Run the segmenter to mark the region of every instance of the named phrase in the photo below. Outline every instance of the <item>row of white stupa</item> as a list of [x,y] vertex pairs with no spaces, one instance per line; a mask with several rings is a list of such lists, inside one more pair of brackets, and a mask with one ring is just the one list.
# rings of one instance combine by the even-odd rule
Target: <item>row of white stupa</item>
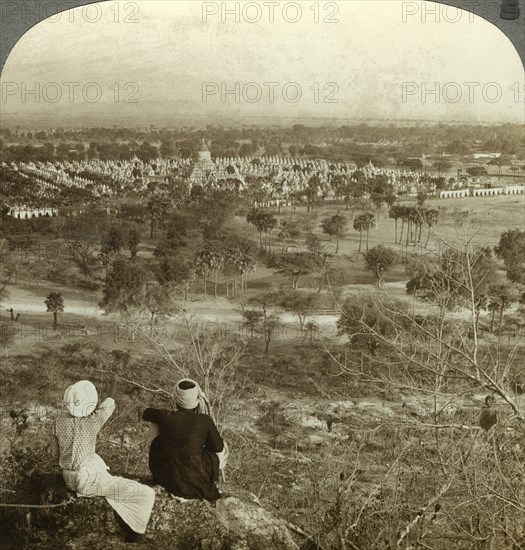
[[[191,164],[191,159],[156,159],[148,163],[135,158],[128,161],[103,161],[99,160],[69,161],[57,164],[51,162],[30,164],[26,166],[62,172],[66,169],[79,172],[90,171],[103,175],[107,175],[115,179],[129,180],[135,171],[139,171],[142,177],[152,177],[156,175],[167,175],[172,171]],[[321,173],[347,173],[356,169],[355,163],[330,163],[324,160],[309,160],[301,158],[273,157],[228,157],[226,158],[218,158],[214,161],[217,168],[232,166],[241,174],[252,175],[267,175],[272,168],[277,168],[277,173],[298,167],[301,169],[293,172],[300,174],[302,170],[309,169]],[[406,170],[377,168],[370,163],[361,170],[367,175],[382,174],[394,176],[399,176],[411,174],[420,176],[420,173],[412,172]],[[257,158],[259,163],[252,162]]]
[[[135,171],[146,172],[148,178],[164,171],[168,172],[191,164],[191,159],[156,159],[148,163],[136,158],[129,161],[103,161],[99,160],[69,161],[62,163],[30,163],[26,166],[43,176],[54,179],[62,185],[83,187],[91,185],[102,193],[118,192],[123,189],[120,185],[115,185],[115,180],[129,185]],[[216,185],[219,178],[225,178],[229,176],[225,169],[229,166],[233,166],[236,172],[229,177],[235,178],[238,174],[270,177],[276,182],[285,184],[282,191],[286,193],[290,190],[303,188],[312,173],[305,173],[303,169],[315,170],[319,176],[321,185],[330,185],[332,176],[341,173],[347,174],[355,165],[342,163],[330,163],[324,160],[309,160],[301,158],[273,157],[236,157],[234,158],[219,158],[215,160],[216,172],[205,180],[211,185]],[[391,183],[401,185],[404,192],[412,192],[424,178],[431,178],[436,176],[396,169],[375,168],[371,162],[362,171],[367,176],[386,175]],[[78,172],[84,171],[110,176],[114,181],[106,185],[78,176],[70,176],[66,171]],[[298,165],[302,170],[294,170]],[[255,158],[259,159],[257,163],[253,162]]]
[[[90,171],[104,175],[129,175],[134,170],[138,169],[150,176],[158,174],[167,173],[171,170],[189,165],[191,161],[187,159],[168,160],[164,159],[157,159],[149,163],[145,163],[141,161],[101,161],[97,160],[81,161],[69,161],[59,164],[49,162],[43,163],[29,163],[25,165],[30,169],[40,169],[51,175],[51,173],[60,173],[67,176],[66,170],[70,170],[75,172]],[[294,159],[280,158],[278,163],[262,157],[260,164],[255,164],[247,158],[238,158],[216,159],[214,164],[218,167],[225,167],[232,166],[243,173],[247,172],[252,174],[265,173],[269,170],[277,168],[277,174],[290,169],[297,174],[301,174],[304,169],[308,169],[327,174],[340,173],[348,173],[354,166],[342,163],[332,163],[317,161],[306,161],[302,159]],[[429,173],[413,172],[405,170],[377,168],[370,164],[361,170],[366,174],[380,174],[397,176],[434,177]],[[293,170],[296,166],[300,166],[302,170]]]
[[[77,176],[71,176],[64,171],[54,171],[50,169],[40,169],[36,168],[30,171],[45,177],[53,179],[59,184],[69,187],[73,186],[84,188],[89,185],[98,192],[95,194],[117,192],[123,190],[124,186],[115,184],[109,185],[96,182]],[[286,185],[282,191],[286,193],[287,191],[299,188],[303,188],[309,180],[310,175],[299,172],[281,172],[277,174],[273,173],[271,179],[277,183],[285,183]],[[394,184],[398,183],[404,187],[408,186],[404,191],[409,190],[420,182],[424,175],[416,173],[409,174],[405,173],[397,174],[387,170],[376,169],[375,172],[387,175],[390,182]],[[331,173],[319,173],[320,185],[326,186],[331,184]],[[209,184],[213,184],[217,183],[217,174],[208,179]],[[236,174],[229,175],[224,172],[222,175],[224,179],[229,176],[235,178]],[[264,171],[260,171],[258,175],[266,175]],[[223,172],[223,170],[218,170],[218,172]],[[399,182],[396,176],[399,176]],[[129,179],[126,182],[131,183]],[[352,179],[349,181],[356,181]]]

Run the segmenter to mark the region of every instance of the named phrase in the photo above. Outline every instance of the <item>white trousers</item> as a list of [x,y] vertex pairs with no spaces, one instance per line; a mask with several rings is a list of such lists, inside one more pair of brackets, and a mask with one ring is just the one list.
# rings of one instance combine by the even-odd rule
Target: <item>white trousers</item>
[[129,479],[113,476],[108,471],[108,467],[100,456],[96,455],[91,461],[82,465],[81,469],[77,471],[62,470],[65,482],[69,489],[76,491],[78,496],[89,497],[103,496],[118,515],[126,522],[133,531],[143,534],[146,530],[153,506],[155,497],[155,493],[152,488]]

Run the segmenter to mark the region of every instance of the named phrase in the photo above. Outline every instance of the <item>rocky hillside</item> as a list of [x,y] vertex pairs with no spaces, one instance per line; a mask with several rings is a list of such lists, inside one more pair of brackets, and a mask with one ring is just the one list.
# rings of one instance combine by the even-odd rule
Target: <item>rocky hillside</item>
[[[221,488],[224,497],[215,503],[197,500],[184,501],[174,498],[161,488],[155,487],[156,499],[148,530],[141,541],[132,547],[139,549],[154,548],[188,550],[297,550],[305,540],[294,541],[292,533],[286,523],[261,507],[254,495],[224,483]],[[62,548],[95,550],[99,549],[127,547],[122,533],[115,521],[111,508],[104,498],[77,498],[48,475],[35,476],[34,483],[48,488],[42,490],[42,500],[49,501],[40,507],[0,507],[0,529],[2,533],[2,548],[8,549],[35,548],[47,549]]]

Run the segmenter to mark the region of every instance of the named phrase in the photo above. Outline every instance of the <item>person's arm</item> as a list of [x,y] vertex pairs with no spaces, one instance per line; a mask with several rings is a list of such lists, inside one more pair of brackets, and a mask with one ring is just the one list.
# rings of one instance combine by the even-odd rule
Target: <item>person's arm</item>
[[150,408],[146,408],[142,414],[142,419],[149,422],[156,423],[160,423],[164,416],[164,411],[160,409]]
[[92,414],[92,418],[96,421],[100,428],[104,425],[113,413],[116,407],[115,401],[116,391],[116,386],[117,382],[116,375],[113,375],[110,385],[107,398],[103,400],[94,413]]
[[104,400],[92,415],[101,428],[105,424],[114,411],[116,406],[113,398],[109,397]]
[[224,448],[224,443],[222,438],[212,418],[207,416],[207,438],[205,444],[205,449],[209,451],[217,453],[222,451]]

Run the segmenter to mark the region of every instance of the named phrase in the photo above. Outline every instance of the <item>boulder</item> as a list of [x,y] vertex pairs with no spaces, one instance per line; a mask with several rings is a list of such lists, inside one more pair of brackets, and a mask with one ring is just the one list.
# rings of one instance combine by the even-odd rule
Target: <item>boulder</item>
[[[178,500],[159,487],[155,485],[156,499],[147,532],[139,543],[133,544],[131,548],[141,549],[152,548],[191,550],[298,550],[286,523],[261,507],[254,495],[231,485],[224,484],[220,487],[223,498],[214,503],[201,500]],[[129,546],[115,520],[112,509],[103,497],[89,498],[77,497],[65,488],[57,486],[56,477],[53,488],[45,494],[46,507],[0,507],[0,531],[2,535],[2,548],[9,549],[33,548],[48,549],[63,548],[100,550],[110,548],[125,548]]]

